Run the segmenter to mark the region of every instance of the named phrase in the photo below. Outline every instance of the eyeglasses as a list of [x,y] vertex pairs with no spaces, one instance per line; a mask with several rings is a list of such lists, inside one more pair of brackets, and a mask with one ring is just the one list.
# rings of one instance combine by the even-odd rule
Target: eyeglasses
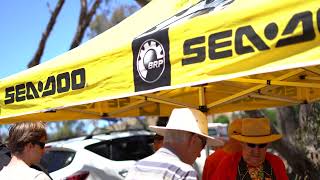
[[46,143],[38,141],[35,141],[31,143],[34,144],[39,145],[42,150],[43,148],[44,150],[45,144]]
[[263,144],[257,144],[247,143],[247,146],[251,148],[259,147],[260,148],[265,148],[267,145],[267,143]]

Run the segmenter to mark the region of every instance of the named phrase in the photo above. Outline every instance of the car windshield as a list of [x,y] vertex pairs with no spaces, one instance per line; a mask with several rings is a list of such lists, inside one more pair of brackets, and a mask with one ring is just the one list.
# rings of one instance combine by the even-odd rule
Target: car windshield
[[129,137],[121,138],[105,141],[87,146],[86,149],[102,156],[109,159],[117,161],[130,160],[138,160],[146,157],[152,154],[153,154],[152,144],[153,140],[153,136],[151,135],[140,135],[138,136],[133,136]]

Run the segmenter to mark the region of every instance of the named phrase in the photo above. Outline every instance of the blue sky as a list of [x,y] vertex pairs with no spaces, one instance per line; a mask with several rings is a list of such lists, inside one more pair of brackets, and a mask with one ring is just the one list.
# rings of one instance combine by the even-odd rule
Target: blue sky
[[[2,8],[0,12],[0,41],[1,39],[0,48],[1,57],[0,78],[1,79],[27,69],[27,65],[30,61],[38,47],[39,42],[50,18],[50,13],[47,4],[48,1],[52,10],[56,7],[57,0],[30,0],[28,1],[5,1],[1,2]],[[49,60],[69,50],[71,42],[77,27],[78,18],[80,7],[79,0],[66,0],[57,19],[56,23],[47,41],[44,53],[42,57],[41,62]],[[118,4],[130,3],[131,4],[136,4],[134,0],[112,0],[112,8]],[[0,126],[0,137],[2,132],[8,132]],[[91,124],[87,130],[90,131],[94,128]],[[99,124],[103,126],[106,122],[105,121]],[[84,41],[88,39],[85,35]]]
[[[26,69],[28,64],[38,47],[39,42],[50,18],[50,13],[46,3],[49,2],[51,9],[54,9],[57,2],[57,0],[31,0],[29,1],[5,1],[1,2],[2,8],[0,12],[0,24],[1,22],[0,35],[1,42],[0,44],[1,60],[0,79],[19,72]],[[65,52],[69,49],[73,36],[76,30],[80,5],[79,0],[66,0],[47,42],[44,53],[42,57],[41,62],[49,60],[56,56]],[[134,0],[113,0],[114,5],[115,4],[131,2]]]

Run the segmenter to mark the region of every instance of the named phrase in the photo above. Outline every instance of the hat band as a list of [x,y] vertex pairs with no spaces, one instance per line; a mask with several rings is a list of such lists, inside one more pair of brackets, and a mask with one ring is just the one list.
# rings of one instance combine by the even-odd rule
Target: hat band
[[247,135],[241,134],[242,136],[247,137],[263,137],[272,135],[270,132],[269,134],[263,135]]

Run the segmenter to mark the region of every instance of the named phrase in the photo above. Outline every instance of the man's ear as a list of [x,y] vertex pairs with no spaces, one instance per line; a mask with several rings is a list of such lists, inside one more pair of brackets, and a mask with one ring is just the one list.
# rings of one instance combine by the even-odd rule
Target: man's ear
[[25,149],[26,150],[30,149],[34,147],[34,146],[35,145],[30,142],[26,144]]

